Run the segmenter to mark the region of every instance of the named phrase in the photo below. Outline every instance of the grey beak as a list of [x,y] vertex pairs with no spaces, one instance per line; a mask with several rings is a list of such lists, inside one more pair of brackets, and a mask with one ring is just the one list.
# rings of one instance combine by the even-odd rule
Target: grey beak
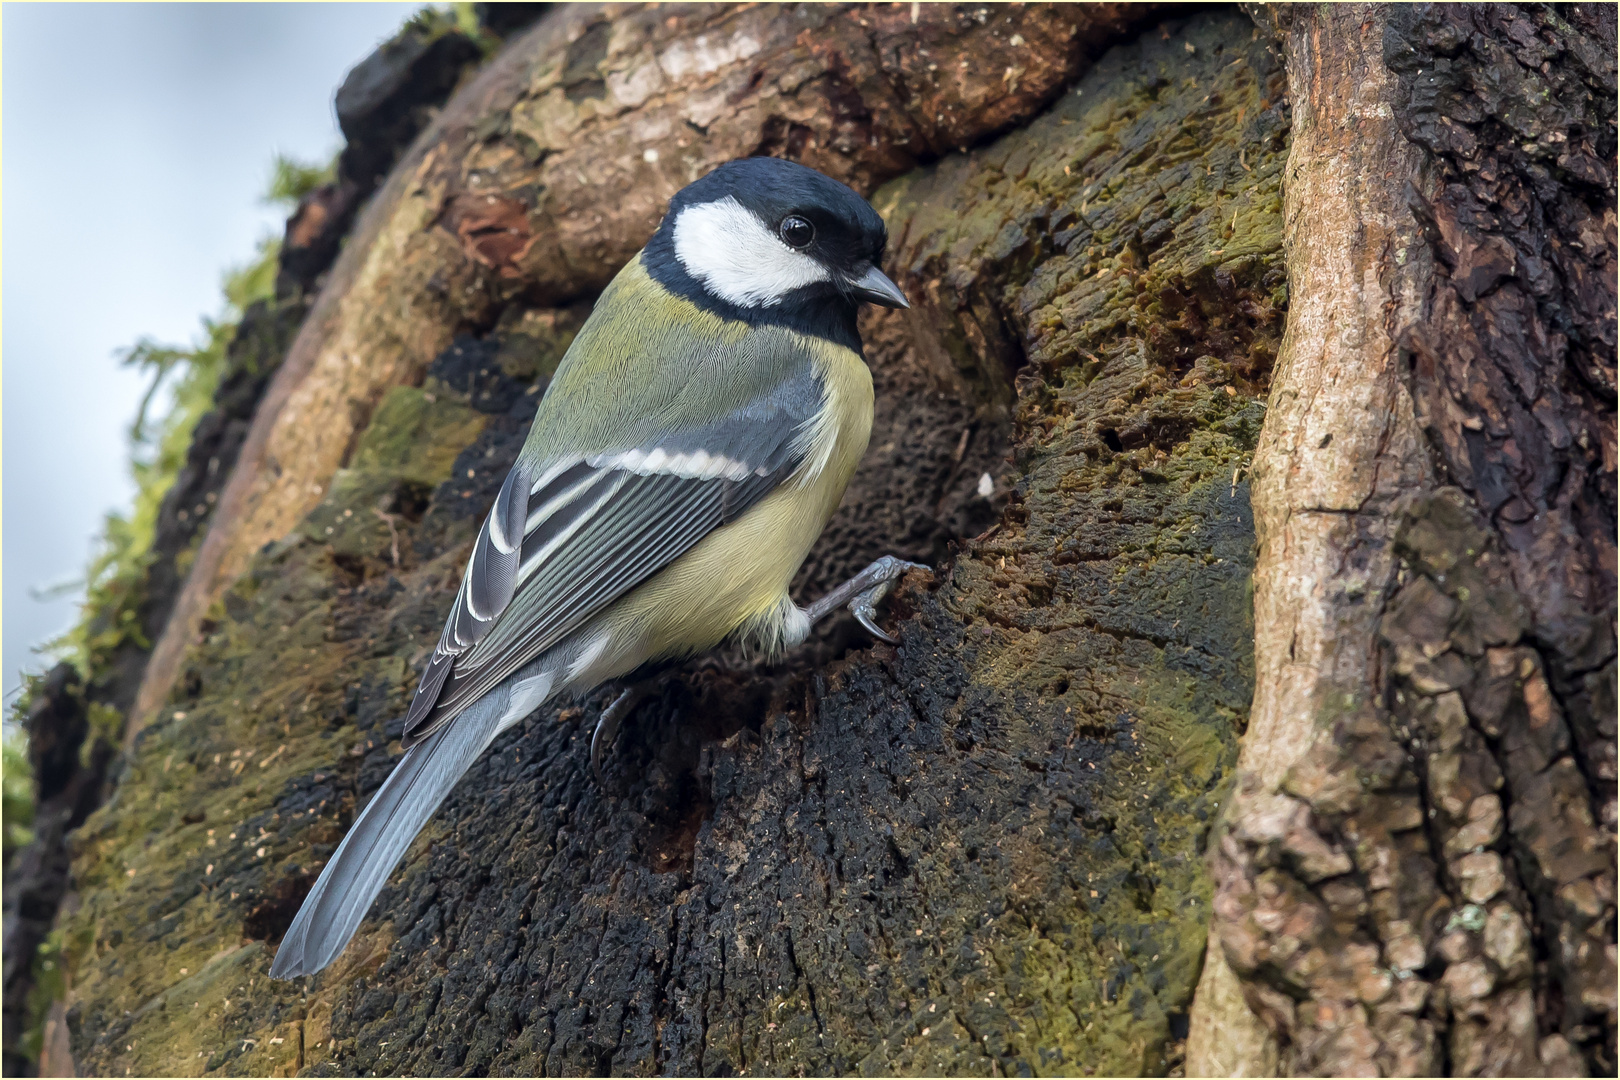
[[869,267],[863,275],[849,282],[854,296],[859,299],[890,308],[909,308],[909,303],[900,288],[877,267],[874,265]]

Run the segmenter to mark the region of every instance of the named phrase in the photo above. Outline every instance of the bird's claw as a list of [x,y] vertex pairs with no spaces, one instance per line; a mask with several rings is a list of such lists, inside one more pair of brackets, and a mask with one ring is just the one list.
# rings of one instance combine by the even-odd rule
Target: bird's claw
[[605,789],[607,786],[602,768],[604,758],[616,739],[623,720],[639,703],[645,692],[636,687],[626,689],[609,705],[602,711],[592,736],[590,751],[593,772],[599,785]]
[[881,629],[875,621],[876,605],[886,597],[900,577],[912,569],[933,572],[928,566],[899,559],[893,556],[886,556],[873,564],[872,571],[878,578],[877,582],[856,595],[849,604],[849,609],[859,623],[875,637],[889,644],[898,644],[898,639]]
[[875,621],[875,607],[887,594],[892,588],[892,581],[883,581],[857,595],[849,605],[849,609],[860,624],[873,636],[890,644],[897,644],[897,639],[880,628]]

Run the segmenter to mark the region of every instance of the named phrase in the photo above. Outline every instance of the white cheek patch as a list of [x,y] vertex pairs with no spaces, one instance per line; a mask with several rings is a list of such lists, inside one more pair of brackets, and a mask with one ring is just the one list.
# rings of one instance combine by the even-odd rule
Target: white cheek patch
[[713,295],[741,307],[768,307],[777,304],[792,290],[831,279],[827,269],[814,259],[789,247],[732,196],[721,200],[684,208],[676,220],[673,233],[674,252],[681,265]]

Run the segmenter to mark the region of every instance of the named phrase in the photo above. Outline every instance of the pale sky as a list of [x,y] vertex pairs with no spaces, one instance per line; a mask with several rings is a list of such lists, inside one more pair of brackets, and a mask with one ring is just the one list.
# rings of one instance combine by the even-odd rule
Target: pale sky
[[131,503],[126,432],[144,386],[113,355],[145,334],[165,343],[189,344],[200,335],[200,317],[221,312],[221,272],[253,256],[258,238],[282,232],[283,213],[260,202],[275,152],[322,163],[342,145],[330,101],[346,72],[423,5],[410,3],[123,4],[5,3],[0,8],[0,359],[3,536],[3,655],[5,700],[12,701],[23,670],[42,671],[47,662],[30,648],[66,628],[75,618],[79,595],[40,603],[29,591],[76,577],[85,569],[104,513]]

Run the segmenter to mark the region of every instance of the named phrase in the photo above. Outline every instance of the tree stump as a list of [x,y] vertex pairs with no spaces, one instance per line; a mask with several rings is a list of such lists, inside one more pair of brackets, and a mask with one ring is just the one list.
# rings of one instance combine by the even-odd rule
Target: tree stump
[[[556,6],[460,86],[367,204],[264,394],[143,678],[113,796],[73,837],[73,891],[58,917],[72,1067],[93,1074],[1089,1074],[1614,1070],[1614,11],[1339,7],[1282,14],[1099,5]],[[516,454],[549,376],[603,284],[646,240],[672,193],[723,160],[759,152],[796,158],[856,186],[889,223],[889,270],[914,307],[862,315],[878,413],[868,457],[793,589],[803,599],[886,552],[936,565],[890,598],[891,648],[836,620],[772,668],[726,652],[691,663],[625,725],[603,790],[588,770],[589,732],[611,691],[545,707],[495,743],[425,829],[338,963],[293,984],[267,980],[276,944],[321,865],[398,758],[401,720],[481,519]]]

